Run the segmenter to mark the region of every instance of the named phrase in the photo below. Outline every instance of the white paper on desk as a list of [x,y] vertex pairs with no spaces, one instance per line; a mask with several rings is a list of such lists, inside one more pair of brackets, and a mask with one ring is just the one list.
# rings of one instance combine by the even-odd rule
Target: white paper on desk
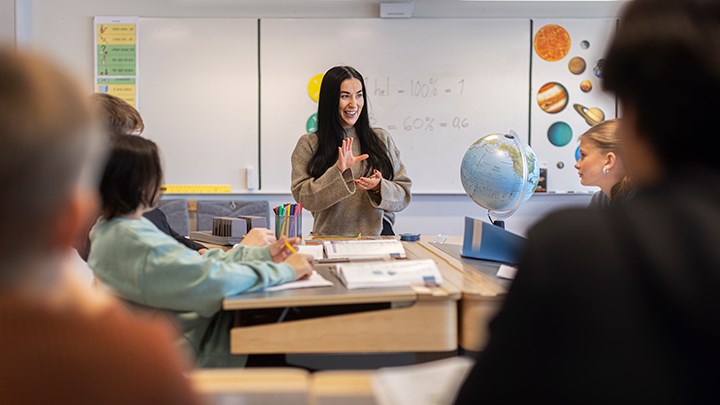
[[473,359],[466,357],[454,357],[446,359],[410,366],[383,368],[379,369],[372,381],[376,402],[380,405],[415,405],[419,404],[448,405],[453,403],[459,389],[474,363]]
[[320,274],[314,271],[308,279],[291,282],[267,288],[263,291],[280,291],[284,290],[306,288],[319,287],[334,286],[333,282],[330,281],[321,276]]
[[496,277],[513,280],[515,277],[518,270],[517,267],[501,264],[496,274],[498,276]]
[[312,255],[315,260],[324,259],[324,249],[322,244],[318,244],[316,245],[301,245],[297,246],[297,252],[303,254]]

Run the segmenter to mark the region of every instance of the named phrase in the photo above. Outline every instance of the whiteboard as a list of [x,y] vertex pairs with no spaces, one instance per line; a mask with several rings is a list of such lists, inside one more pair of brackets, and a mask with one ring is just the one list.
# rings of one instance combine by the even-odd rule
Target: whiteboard
[[413,183],[412,193],[464,193],[459,176],[461,159],[468,147],[477,139],[488,134],[514,130],[527,141],[529,128],[528,97],[530,85],[529,54],[530,23],[529,19],[422,19],[394,20],[372,19],[262,19],[260,25],[261,50],[260,61],[261,191],[284,193],[290,192],[291,155],[298,138],[305,133],[307,120],[317,111],[317,104],[308,93],[308,85],[313,77],[338,64],[354,66],[365,78],[371,125],[386,129],[396,142]]
[[247,169],[251,167],[250,183],[257,184],[258,150],[258,40],[257,19],[221,19],[141,18],[138,30],[138,107],[146,126],[144,135],[157,143],[163,156],[166,184],[230,184],[233,192],[248,192]]
[[[542,59],[534,45],[532,52],[531,128],[531,145],[538,158],[541,167],[546,167],[547,192],[567,193],[579,192],[583,193],[596,192],[598,188],[581,185],[575,166],[579,145],[578,138],[602,117],[606,120],[616,118],[616,100],[613,94],[601,90],[601,69],[597,68],[604,55],[617,24],[617,19],[533,19],[533,42],[538,32],[546,27],[558,26],[567,32],[570,44],[564,57],[557,60]],[[538,102],[538,94],[550,82],[565,95],[564,107],[556,111],[547,112],[541,108]],[[589,108],[602,113],[602,116],[588,115]],[[572,59],[581,62],[580,66],[570,67]]]

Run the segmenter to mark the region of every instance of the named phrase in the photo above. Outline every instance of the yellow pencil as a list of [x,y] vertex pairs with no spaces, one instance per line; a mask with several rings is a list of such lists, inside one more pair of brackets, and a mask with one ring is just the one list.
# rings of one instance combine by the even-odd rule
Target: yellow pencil
[[285,242],[286,247],[293,253],[297,253],[297,251],[292,247],[293,246],[289,244],[287,240]]

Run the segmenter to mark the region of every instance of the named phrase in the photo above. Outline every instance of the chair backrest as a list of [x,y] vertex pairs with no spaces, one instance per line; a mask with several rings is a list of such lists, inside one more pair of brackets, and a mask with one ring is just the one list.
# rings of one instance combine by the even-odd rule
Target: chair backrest
[[190,224],[188,206],[187,200],[183,199],[162,199],[159,203],[158,207],[166,216],[169,224],[171,228],[181,235],[188,236],[190,231]]
[[265,218],[268,225],[270,224],[270,213],[269,202],[265,200],[259,201],[199,200],[197,202],[197,231],[204,231],[212,230],[213,217],[236,217],[240,215],[248,215],[261,216]]

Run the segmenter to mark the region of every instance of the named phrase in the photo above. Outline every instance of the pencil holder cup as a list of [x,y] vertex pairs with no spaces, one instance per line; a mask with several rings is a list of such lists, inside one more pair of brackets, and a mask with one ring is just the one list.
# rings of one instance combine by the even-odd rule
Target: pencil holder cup
[[302,238],[302,215],[275,215],[275,234],[276,238],[285,237],[289,238],[298,237]]

